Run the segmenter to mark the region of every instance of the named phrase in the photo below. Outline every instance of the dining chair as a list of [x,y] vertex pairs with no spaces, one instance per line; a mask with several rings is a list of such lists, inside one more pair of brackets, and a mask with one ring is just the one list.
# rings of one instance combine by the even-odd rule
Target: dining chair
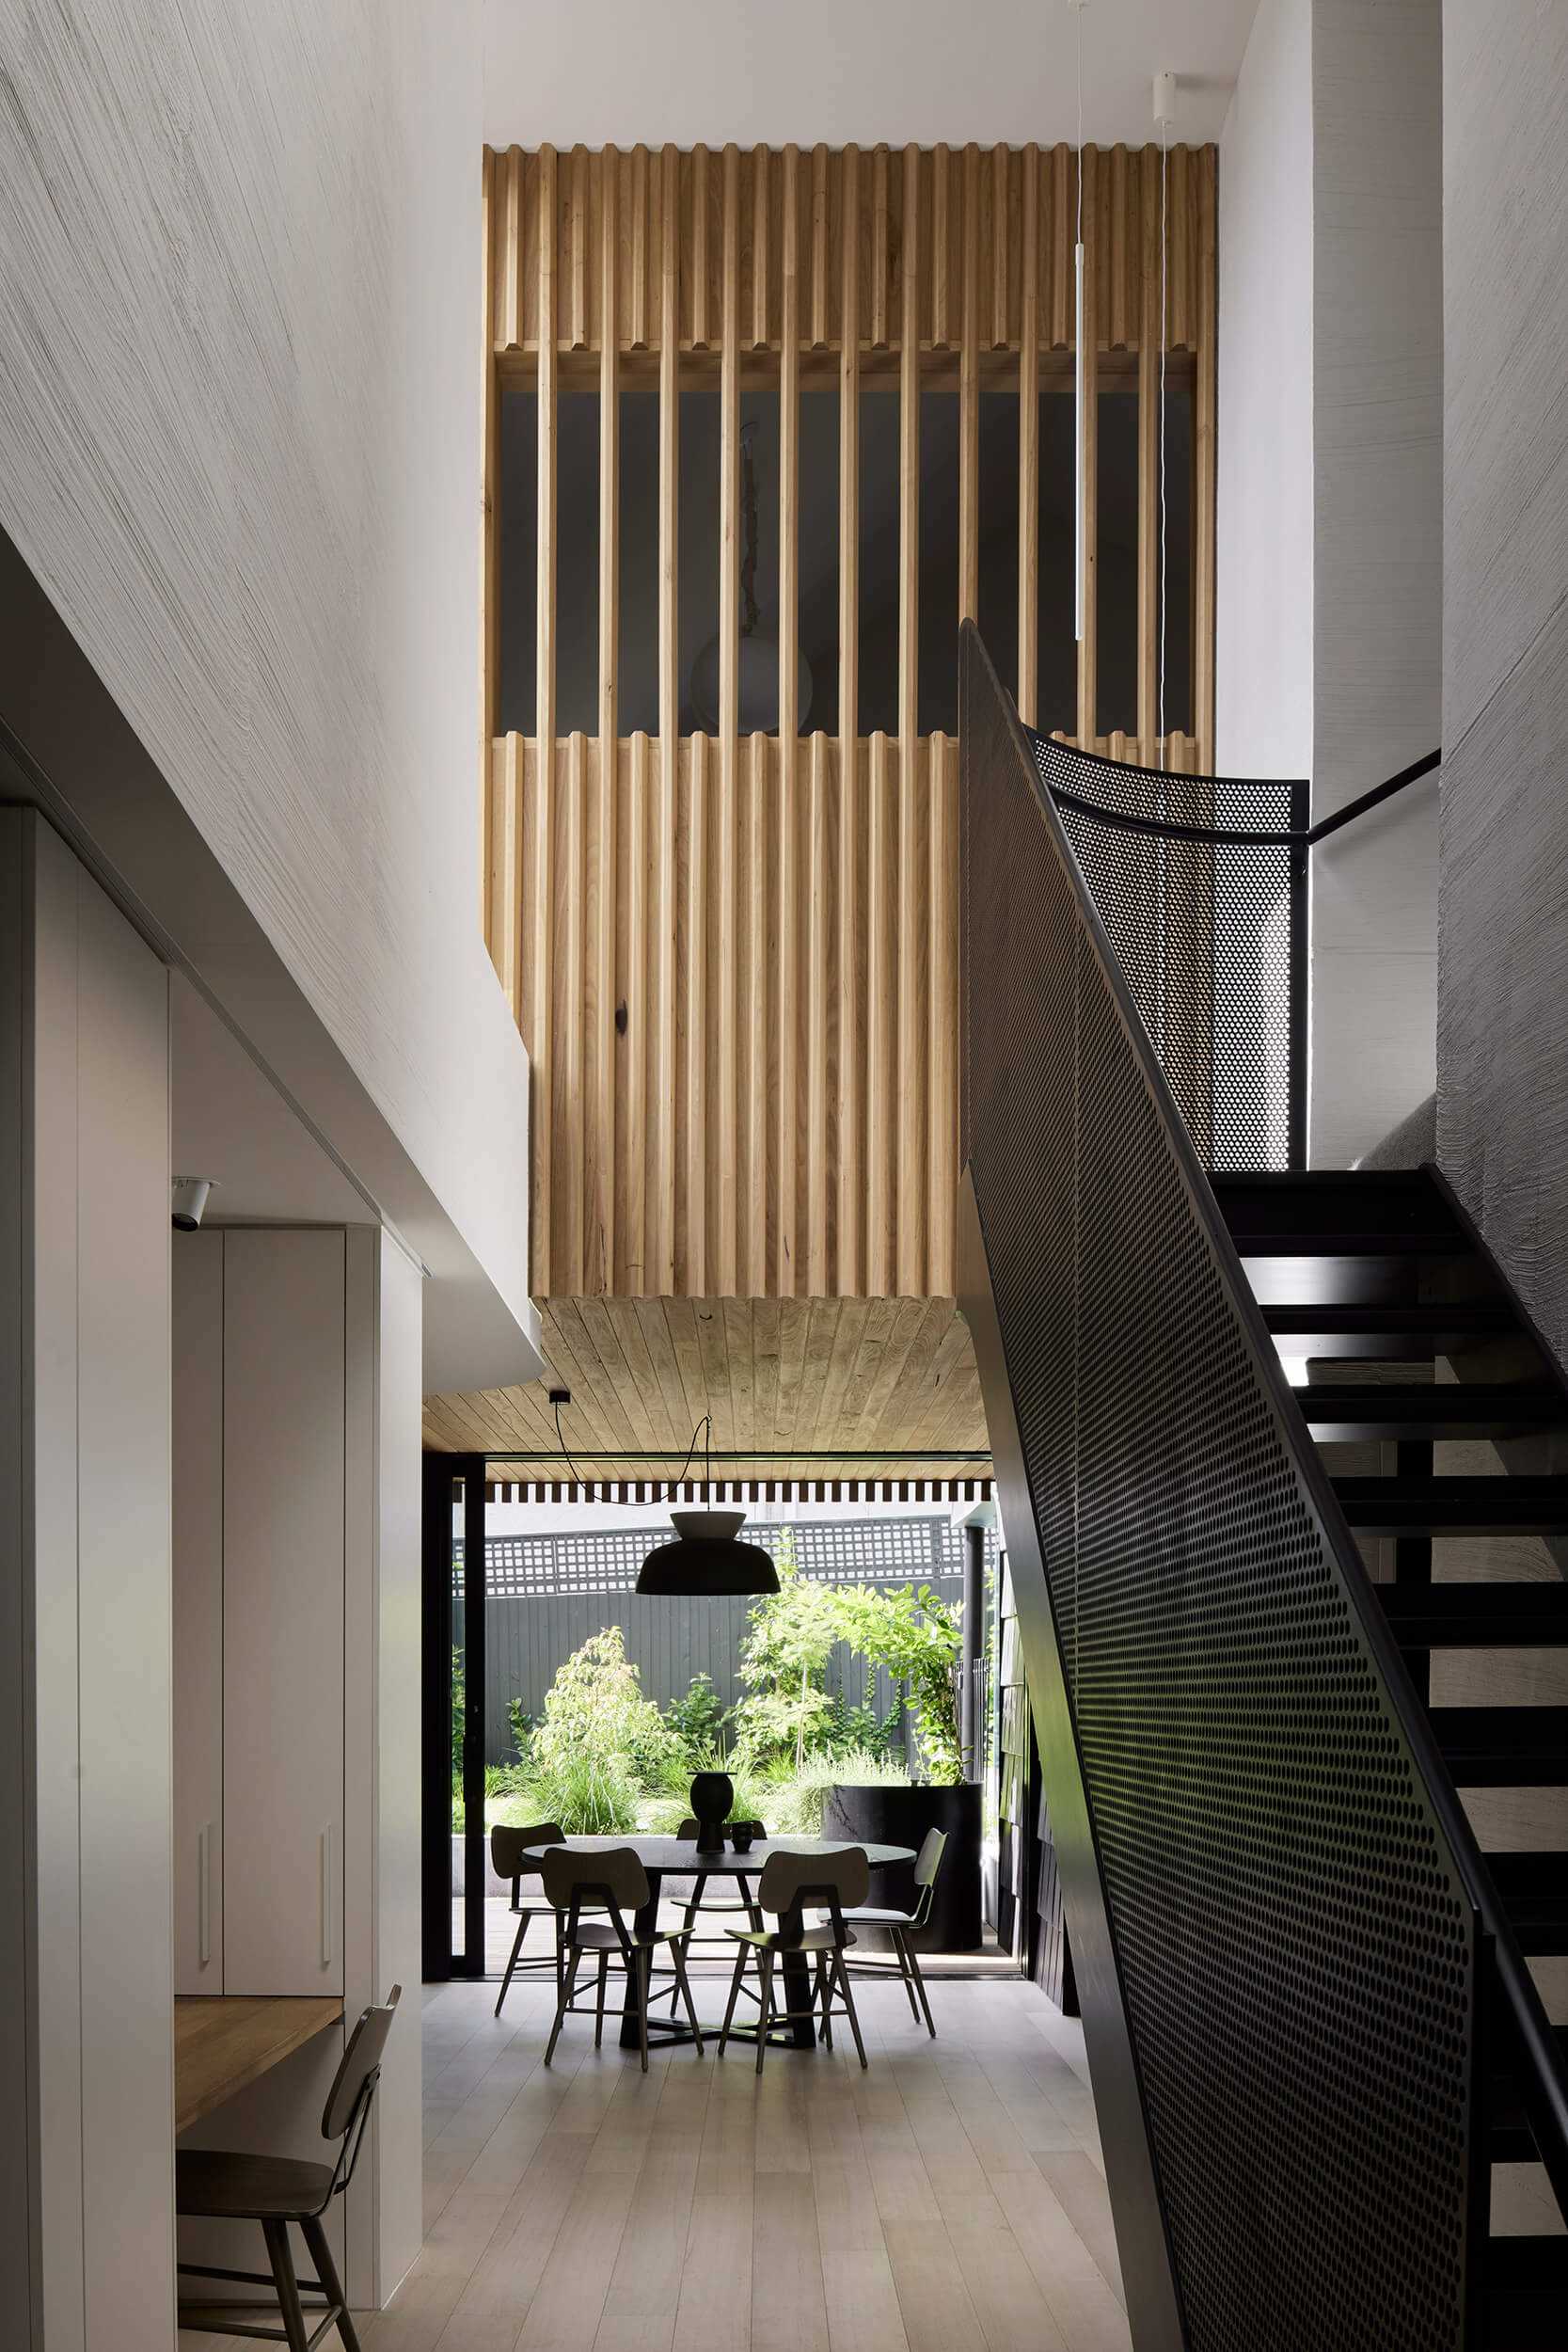
[[[635,1987],[641,2072],[648,2072],[648,2015],[654,1951],[664,1946],[670,1948],[676,1990],[683,1999],[699,2057],[704,2053],[704,2039],[693,2006],[685,1963],[686,1930],[639,1931],[634,1921],[652,1898],[647,1873],[633,1848],[615,1848],[586,1851],[562,1847],[545,1853],[541,1871],[546,1899],[563,1915],[562,1941],[563,1963],[555,2017],[543,2062],[549,2066],[565,2016],[574,2011],[578,1967],[584,1954],[597,1955],[594,2047],[601,2047],[610,1960],[618,1953],[625,1970],[628,1996]],[[601,1919],[583,1918],[588,1910],[607,1915]],[[626,2015],[626,2005],[608,2013]]]
[[[754,1928],[762,1927],[760,1909],[752,1892],[751,1880],[756,1873],[736,1872],[733,1880],[739,1892],[739,1900],[705,1893],[714,1874],[703,1868],[700,1855],[696,1861],[690,1893],[675,1899],[684,1912],[689,1938],[696,1934],[695,1921],[699,1915],[713,1918],[740,1915]],[[749,1829],[754,1841],[767,1841],[767,1828],[759,1820],[745,1823],[728,1823],[727,1829]],[[677,1835],[682,1841],[694,1840],[699,1827],[694,1818],[689,1817],[681,1822]],[[718,1936],[699,1939],[718,1943]]]
[[[363,2010],[351,2033],[326,2099],[321,2125],[323,2140],[339,2143],[335,2164],[204,2149],[176,2151],[175,2202],[178,2217],[258,2222],[272,2268],[267,2275],[182,2262],[180,2275],[273,2288],[279,2305],[280,2329],[260,2326],[256,2315],[267,2307],[255,2301],[180,2305],[179,2324],[187,2328],[279,2342],[294,2352],[311,2352],[335,2322],[346,2352],[359,2352],[359,2344],[322,2220],[329,2207],[351,2185],[378,2083],[382,2058],[402,1991],[395,1983],[385,2003]],[[298,2227],[316,2269],[314,2279],[296,2275],[288,2233],[291,2222]],[[302,2293],[325,2297],[322,2305],[302,2303]]]
[[[830,2051],[835,1989],[850,2027],[863,2070],[867,2061],[844,1955],[855,1938],[846,1923],[850,1910],[863,1901],[869,1887],[869,1867],[863,1848],[847,1847],[808,1852],[782,1850],[769,1854],[764,1866],[756,1897],[760,1910],[776,1917],[777,1927],[729,1927],[724,1932],[739,1946],[719,2047],[721,2058],[729,2038],[756,2038],[756,2074],[761,2074],[768,2036],[776,2026],[812,2018]],[[787,2005],[787,1965],[797,1957],[815,1964],[816,1983],[809,2008],[802,2010]],[[759,2007],[756,2026],[735,2027],[732,2021],[742,1991]],[[786,2002],[781,2007],[774,1996],[775,1968],[786,1973]],[[748,1962],[755,1958],[760,1989],[754,1995],[744,1981]],[[804,1925],[806,1906],[823,1908],[816,1927]]]
[[[518,1925],[494,2012],[498,2017],[515,1973],[549,1968],[554,1973],[559,1990],[563,1957],[562,1931],[563,1916],[546,1899],[525,1904],[521,1899],[522,1878],[539,1879],[540,1862],[528,1856],[528,1849],[562,1843],[565,1833],[557,1822],[545,1822],[527,1827],[494,1825],[491,1831],[491,1859],[496,1877],[511,1880],[511,1912],[518,1917]],[[553,1950],[522,1959],[521,1954],[530,1925],[537,1917],[550,1920]]]
[[[935,2038],[935,2028],[917,1953],[910,1939],[911,1932],[925,1927],[930,1915],[936,1881],[941,1869],[947,1841],[947,1834],[934,1828],[927,1831],[913,1867],[913,1878],[918,1893],[912,1912],[862,1904],[844,1911],[847,1926],[879,1927],[888,1931],[910,2004],[917,2024],[923,2015],[931,2038]],[[890,1973],[873,1962],[846,1964],[863,1978]]]
[[[763,1918],[752,1891],[751,1879],[755,1873],[734,1873],[740,1899],[704,1893],[715,1874],[702,1867],[702,1857],[697,1857],[689,1890],[685,1896],[672,1894],[672,1899],[682,1909],[689,1960],[692,1942],[702,1942],[724,1951],[728,1945],[721,1934],[702,1935],[696,1925],[699,1915],[719,1919],[724,1915],[744,1916],[752,1927],[761,1928]],[[768,1834],[765,1823],[754,1820],[748,1823],[726,1822],[726,1829],[749,1829],[754,1841],[765,1841]],[[700,1826],[693,1816],[683,1819],[676,1835],[682,1842],[695,1841]],[[674,2012],[679,1989],[672,1985],[670,1999],[671,2013]]]

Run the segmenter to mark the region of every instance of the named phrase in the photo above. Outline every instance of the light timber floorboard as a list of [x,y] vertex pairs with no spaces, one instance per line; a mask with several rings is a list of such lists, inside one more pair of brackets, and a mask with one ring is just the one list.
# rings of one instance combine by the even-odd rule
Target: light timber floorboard
[[[1131,2352],[1081,2035],[1028,1983],[995,1979],[932,1983],[939,2039],[916,2027],[898,1987],[856,1984],[870,2066],[863,2075],[843,2032],[832,2054],[770,2050],[760,2081],[749,2044],[698,2059],[688,2046],[655,2048],[647,2078],[612,2037],[595,2053],[591,2017],[568,2021],[551,2069],[542,2067],[551,2007],[542,1983],[515,1987],[497,2021],[494,1983],[427,1988],[424,2008],[427,2239],[415,2266],[387,2310],[359,2322],[365,2352]],[[695,1990],[704,2019],[721,2010],[725,1979],[703,1970]],[[185,2331],[180,2352],[214,2352],[225,2340]]]

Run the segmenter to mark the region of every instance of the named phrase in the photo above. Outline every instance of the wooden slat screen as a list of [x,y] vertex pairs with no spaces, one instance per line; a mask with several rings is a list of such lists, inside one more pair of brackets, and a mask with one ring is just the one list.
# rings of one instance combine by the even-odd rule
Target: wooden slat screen
[[[1022,715],[1037,718],[1039,388],[1071,381],[1077,157],[1069,149],[938,148],[485,151],[484,923],[490,949],[531,1050],[534,1075],[531,1285],[537,1295],[939,1296],[952,1290],[957,1187],[956,745],[919,731],[921,391],[952,388],[958,414],[958,619],[974,612],[979,576],[981,393],[1019,392],[1018,680]],[[1098,728],[1095,468],[1085,492],[1090,595],[1078,662],[1078,739],[1112,756],[1201,772],[1212,748],[1215,151],[1169,151],[1165,345],[1193,392],[1192,732],[1159,740],[1156,690],[1161,151],[1120,148],[1083,151],[1091,384],[1121,378],[1138,397],[1137,734]],[[839,386],[839,732],[804,738],[739,734],[740,391],[763,380],[780,396],[779,611],[792,615],[799,597],[800,407],[801,381]],[[557,736],[556,627],[558,399],[563,384],[599,391],[598,737]],[[658,390],[658,735],[618,735],[618,391],[641,381]],[[679,391],[712,384],[720,399],[719,730],[679,737]],[[498,388],[515,382],[538,392],[536,729],[529,738],[498,733]],[[859,386],[880,377],[899,389],[896,733],[860,735]],[[797,708],[798,650],[784,628],[779,709]]]

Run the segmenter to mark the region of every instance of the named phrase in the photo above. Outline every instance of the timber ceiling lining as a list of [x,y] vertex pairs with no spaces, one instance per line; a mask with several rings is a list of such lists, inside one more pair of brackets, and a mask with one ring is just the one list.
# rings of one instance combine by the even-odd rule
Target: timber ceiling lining
[[589,1479],[635,1477],[639,1461],[653,1456],[659,1476],[680,1467],[700,1417],[712,1413],[714,1470],[727,1477],[958,1477],[989,1474],[989,1448],[974,1359],[967,1327],[951,1298],[790,1299],[574,1298],[542,1302],[543,1343],[550,1377],[517,1388],[426,1398],[423,1440],[434,1451],[480,1451],[506,1460],[520,1477],[567,1476],[546,1390],[559,1383],[573,1392],[561,1421],[573,1466]]

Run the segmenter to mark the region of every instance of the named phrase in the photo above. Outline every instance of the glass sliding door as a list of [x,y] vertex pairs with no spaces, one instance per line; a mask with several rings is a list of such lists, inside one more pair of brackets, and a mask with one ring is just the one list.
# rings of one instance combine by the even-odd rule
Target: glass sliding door
[[486,1870],[484,1800],[485,1461],[483,1455],[428,1454],[424,1457],[423,1616],[423,1957],[426,1980],[454,1976],[483,1977],[485,1965],[484,1902]]

